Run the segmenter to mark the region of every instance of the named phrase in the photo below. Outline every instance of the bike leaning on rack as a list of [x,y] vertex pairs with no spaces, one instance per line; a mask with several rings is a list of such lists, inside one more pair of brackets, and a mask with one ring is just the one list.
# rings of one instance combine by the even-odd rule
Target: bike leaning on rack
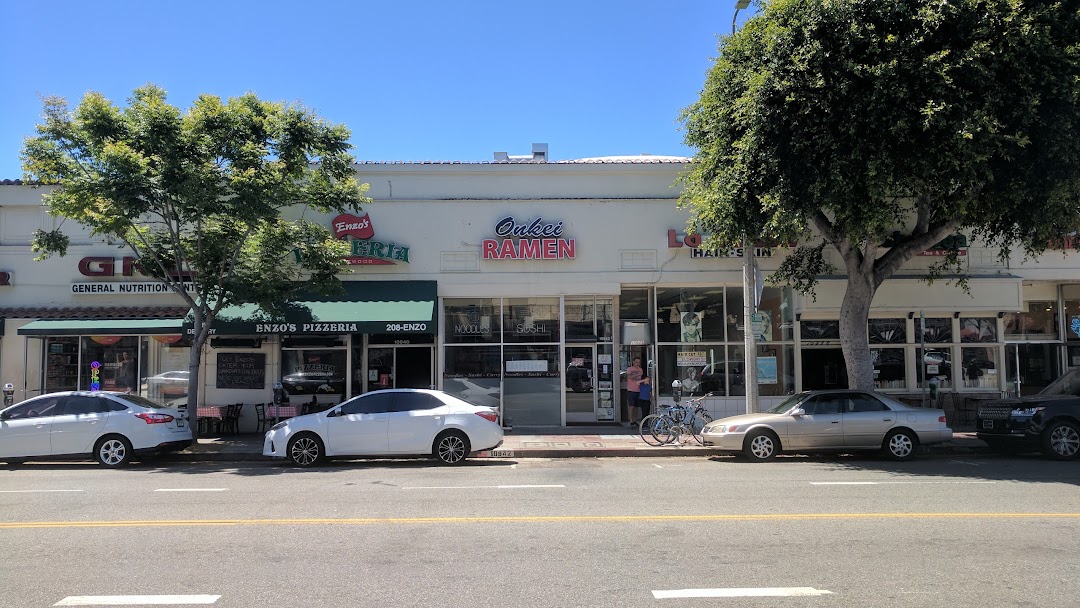
[[685,437],[689,436],[699,445],[703,445],[701,434],[704,426],[713,420],[704,407],[704,400],[714,394],[707,393],[699,397],[683,400],[672,405],[658,407],[658,412],[645,417],[641,422],[639,431],[642,438],[647,444],[654,446],[669,444],[682,445],[685,441]]

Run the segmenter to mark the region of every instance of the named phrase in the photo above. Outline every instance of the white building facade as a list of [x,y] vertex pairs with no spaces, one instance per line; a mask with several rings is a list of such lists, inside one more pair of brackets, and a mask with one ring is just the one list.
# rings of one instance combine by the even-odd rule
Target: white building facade
[[[708,256],[685,228],[689,213],[678,208],[678,179],[688,159],[645,156],[550,162],[544,150],[533,157],[470,163],[363,163],[356,166],[359,179],[370,184],[373,202],[355,216],[316,218],[352,244],[345,296],[312,299],[282,319],[268,319],[243,306],[215,325],[198,374],[204,404],[269,402],[275,382],[283,382],[293,402],[334,403],[362,392],[389,387],[440,388],[477,403],[499,407],[506,425],[529,426],[617,423],[627,419],[622,372],[634,357],[641,358],[662,402],[672,400],[671,383],[679,378],[689,394],[715,393],[707,402],[715,417],[744,412],[741,250]],[[184,398],[190,344],[180,299],[134,273],[126,251],[64,225],[73,242],[66,256],[36,262],[28,245],[33,231],[57,225],[41,206],[42,189],[6,181],[0,188],[0,381],[16,385],[16,401],[45,392],[74,388],[136,391],[165,401]],[[941,279],[930,286],[918,278],[937,252],[914,259],[875,296],[869,328],[877,389],[913,399],[933,377],[946,394],[969,395],[1036,390],[1080,362],[1080,258],[1074,250],[1048,252],[1038,260],[998,262],[997,250],[964,247],[970,294]],[[846,386],[837,322],[845,282],[838,277],[821,280],[815,300],[779,287],[765,286],[758,307],[758,379],[763,409],[797,390]],[[757,247],[758,263],[766,278],[786,253],[783,248]],[[240,429],[254,430],[254,411],[244,411]]]

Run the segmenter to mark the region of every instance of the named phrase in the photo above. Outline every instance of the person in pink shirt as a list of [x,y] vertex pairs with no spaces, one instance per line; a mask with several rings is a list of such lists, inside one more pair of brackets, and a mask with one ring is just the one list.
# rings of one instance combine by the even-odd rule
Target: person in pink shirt
[[643,371],[640,365],[641,361],[639,357],[635,357],[632,362],[631,366],[627,368],[626,372],[627,384],[627,401],[629,421],[632,425],[639,423],[641,417],[638,405],[640,394],[640,382],[643,376]]

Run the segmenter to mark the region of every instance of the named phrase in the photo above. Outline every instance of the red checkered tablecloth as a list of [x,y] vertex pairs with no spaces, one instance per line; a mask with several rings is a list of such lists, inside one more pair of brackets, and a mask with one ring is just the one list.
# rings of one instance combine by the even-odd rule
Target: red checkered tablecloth
[[216,418],[223,418],[226,412],[227,406],[200,406],[196,408],[197,417]]
[[267,405],[265,414],[267,418],[290,418],[298,415],[298,406],[287,406],[283,405],[281,406]]

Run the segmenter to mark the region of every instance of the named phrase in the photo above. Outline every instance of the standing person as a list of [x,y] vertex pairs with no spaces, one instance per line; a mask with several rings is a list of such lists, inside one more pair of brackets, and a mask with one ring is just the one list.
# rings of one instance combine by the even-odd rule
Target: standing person
[[636,423],[641,419],[638,415],[638,404],[640,393],[640,382],[644,374],[640,364],[641,361],[639,357],[635,357],[632,361],[631,366],[627,368],[626,372],[627,384],[627,401],[629,422],[632,424]]
[[118,388],[123,388],[127,393],[135,392],[135,373],[134,362],[130,357],[129,353],[125,350],[121,354],[116,373],[116,383]]
[[638,421],[639,424],[645,417],[649,415],[651,407],[651,399],[652,391],[651,380],[648,376],[644,376],[641,380],[639,386],[639,391],[638,406],[640,410],[640,417]]

